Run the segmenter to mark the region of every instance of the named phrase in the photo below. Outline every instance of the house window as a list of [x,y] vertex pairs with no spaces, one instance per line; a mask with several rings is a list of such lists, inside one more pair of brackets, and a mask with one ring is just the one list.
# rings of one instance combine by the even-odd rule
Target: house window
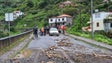
[[61,19],[64,21],[64,18]]
[[51,21],[53,21],[52,18]]
[[95,16],[95,18],[100,18],[100,13],[96,13]]
[[110,27],[112,27],[112,23],[111,22]]
[[99,22],[97,22],[97,27],[99,27]]
[[60,21],[60,19],[57,20]]

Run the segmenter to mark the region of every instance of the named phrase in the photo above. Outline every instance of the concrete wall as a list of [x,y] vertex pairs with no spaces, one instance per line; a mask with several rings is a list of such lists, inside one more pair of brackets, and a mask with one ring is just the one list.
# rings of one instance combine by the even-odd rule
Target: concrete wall
[[[104,30],[104,25],[103,21],[95,21],[93,25],[93,29],[94,31],[97,30]],[[99,23],[99,26],[97,26],[97,23]]]

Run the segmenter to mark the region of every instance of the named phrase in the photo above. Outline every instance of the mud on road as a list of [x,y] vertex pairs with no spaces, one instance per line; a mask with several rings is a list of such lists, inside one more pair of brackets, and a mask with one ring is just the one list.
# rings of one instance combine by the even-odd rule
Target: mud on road
[[[81,52],[87,49],[85,48],[87,47],[85,47],[81,45],[77,45],[77,46],[70,42],[69,43],[70,40],[66,38],[61,39],[60,41],[56,40],[57,41],[57,45],[55,46],[51,46],[40,53],[38,60],[39,60],[39,63],[111,63],[112,61],[112,55],[111,54],[107,54],[102,52],[94,51],[95,52],[92,51],[87,53],[85,52]],[[77,49],[81,50],[79,51],[75,50]]]
[[[52,46],[47,47],[49,48],[41,49],[28,49],[32,52],[29,53],[31,54],[27,56],[26,54],[24,57],[20,58],[18,58],[7,60],[8,61],[4,63],[9,63],[13,62],[14,63],[112,63],[112,54],[105,53],[100,50],[93,49],[93,50],[90,49],[84,46],[79,44],[75,44],[72,42],[70,42],[70,40],[68,38],[64,37],[60,39],[56,39],[54,40],[56,43],[56,45]],[[21,54],[23,55],[22,52]],[[2,63],[4,62],[0,62],[1,63]],[[27,53],[27,50],[26,51]],[[28,57],[25,57],[26,56]]]

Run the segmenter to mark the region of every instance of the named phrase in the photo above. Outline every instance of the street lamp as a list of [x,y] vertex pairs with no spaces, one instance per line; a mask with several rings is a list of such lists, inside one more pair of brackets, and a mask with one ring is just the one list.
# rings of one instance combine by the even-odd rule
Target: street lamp
[[91,0],[91,19],[92,31],[92,38],[94,38],[94,34],[93,25],[94,24],[93,21],[93,0]]

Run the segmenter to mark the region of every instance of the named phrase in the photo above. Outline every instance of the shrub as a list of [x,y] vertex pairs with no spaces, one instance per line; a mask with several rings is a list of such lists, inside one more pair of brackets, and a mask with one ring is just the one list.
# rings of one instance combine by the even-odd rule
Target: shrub
[[27,3],[27,6],[31,8],[32,7],[34,6],[33,2],[29,0]]
[[8,33],[6,33],[2,31],[0,31],[0,38],[8,36]]
[[106,36],[110,38],[112,38],[112,32],[110,31],[106,33]]

